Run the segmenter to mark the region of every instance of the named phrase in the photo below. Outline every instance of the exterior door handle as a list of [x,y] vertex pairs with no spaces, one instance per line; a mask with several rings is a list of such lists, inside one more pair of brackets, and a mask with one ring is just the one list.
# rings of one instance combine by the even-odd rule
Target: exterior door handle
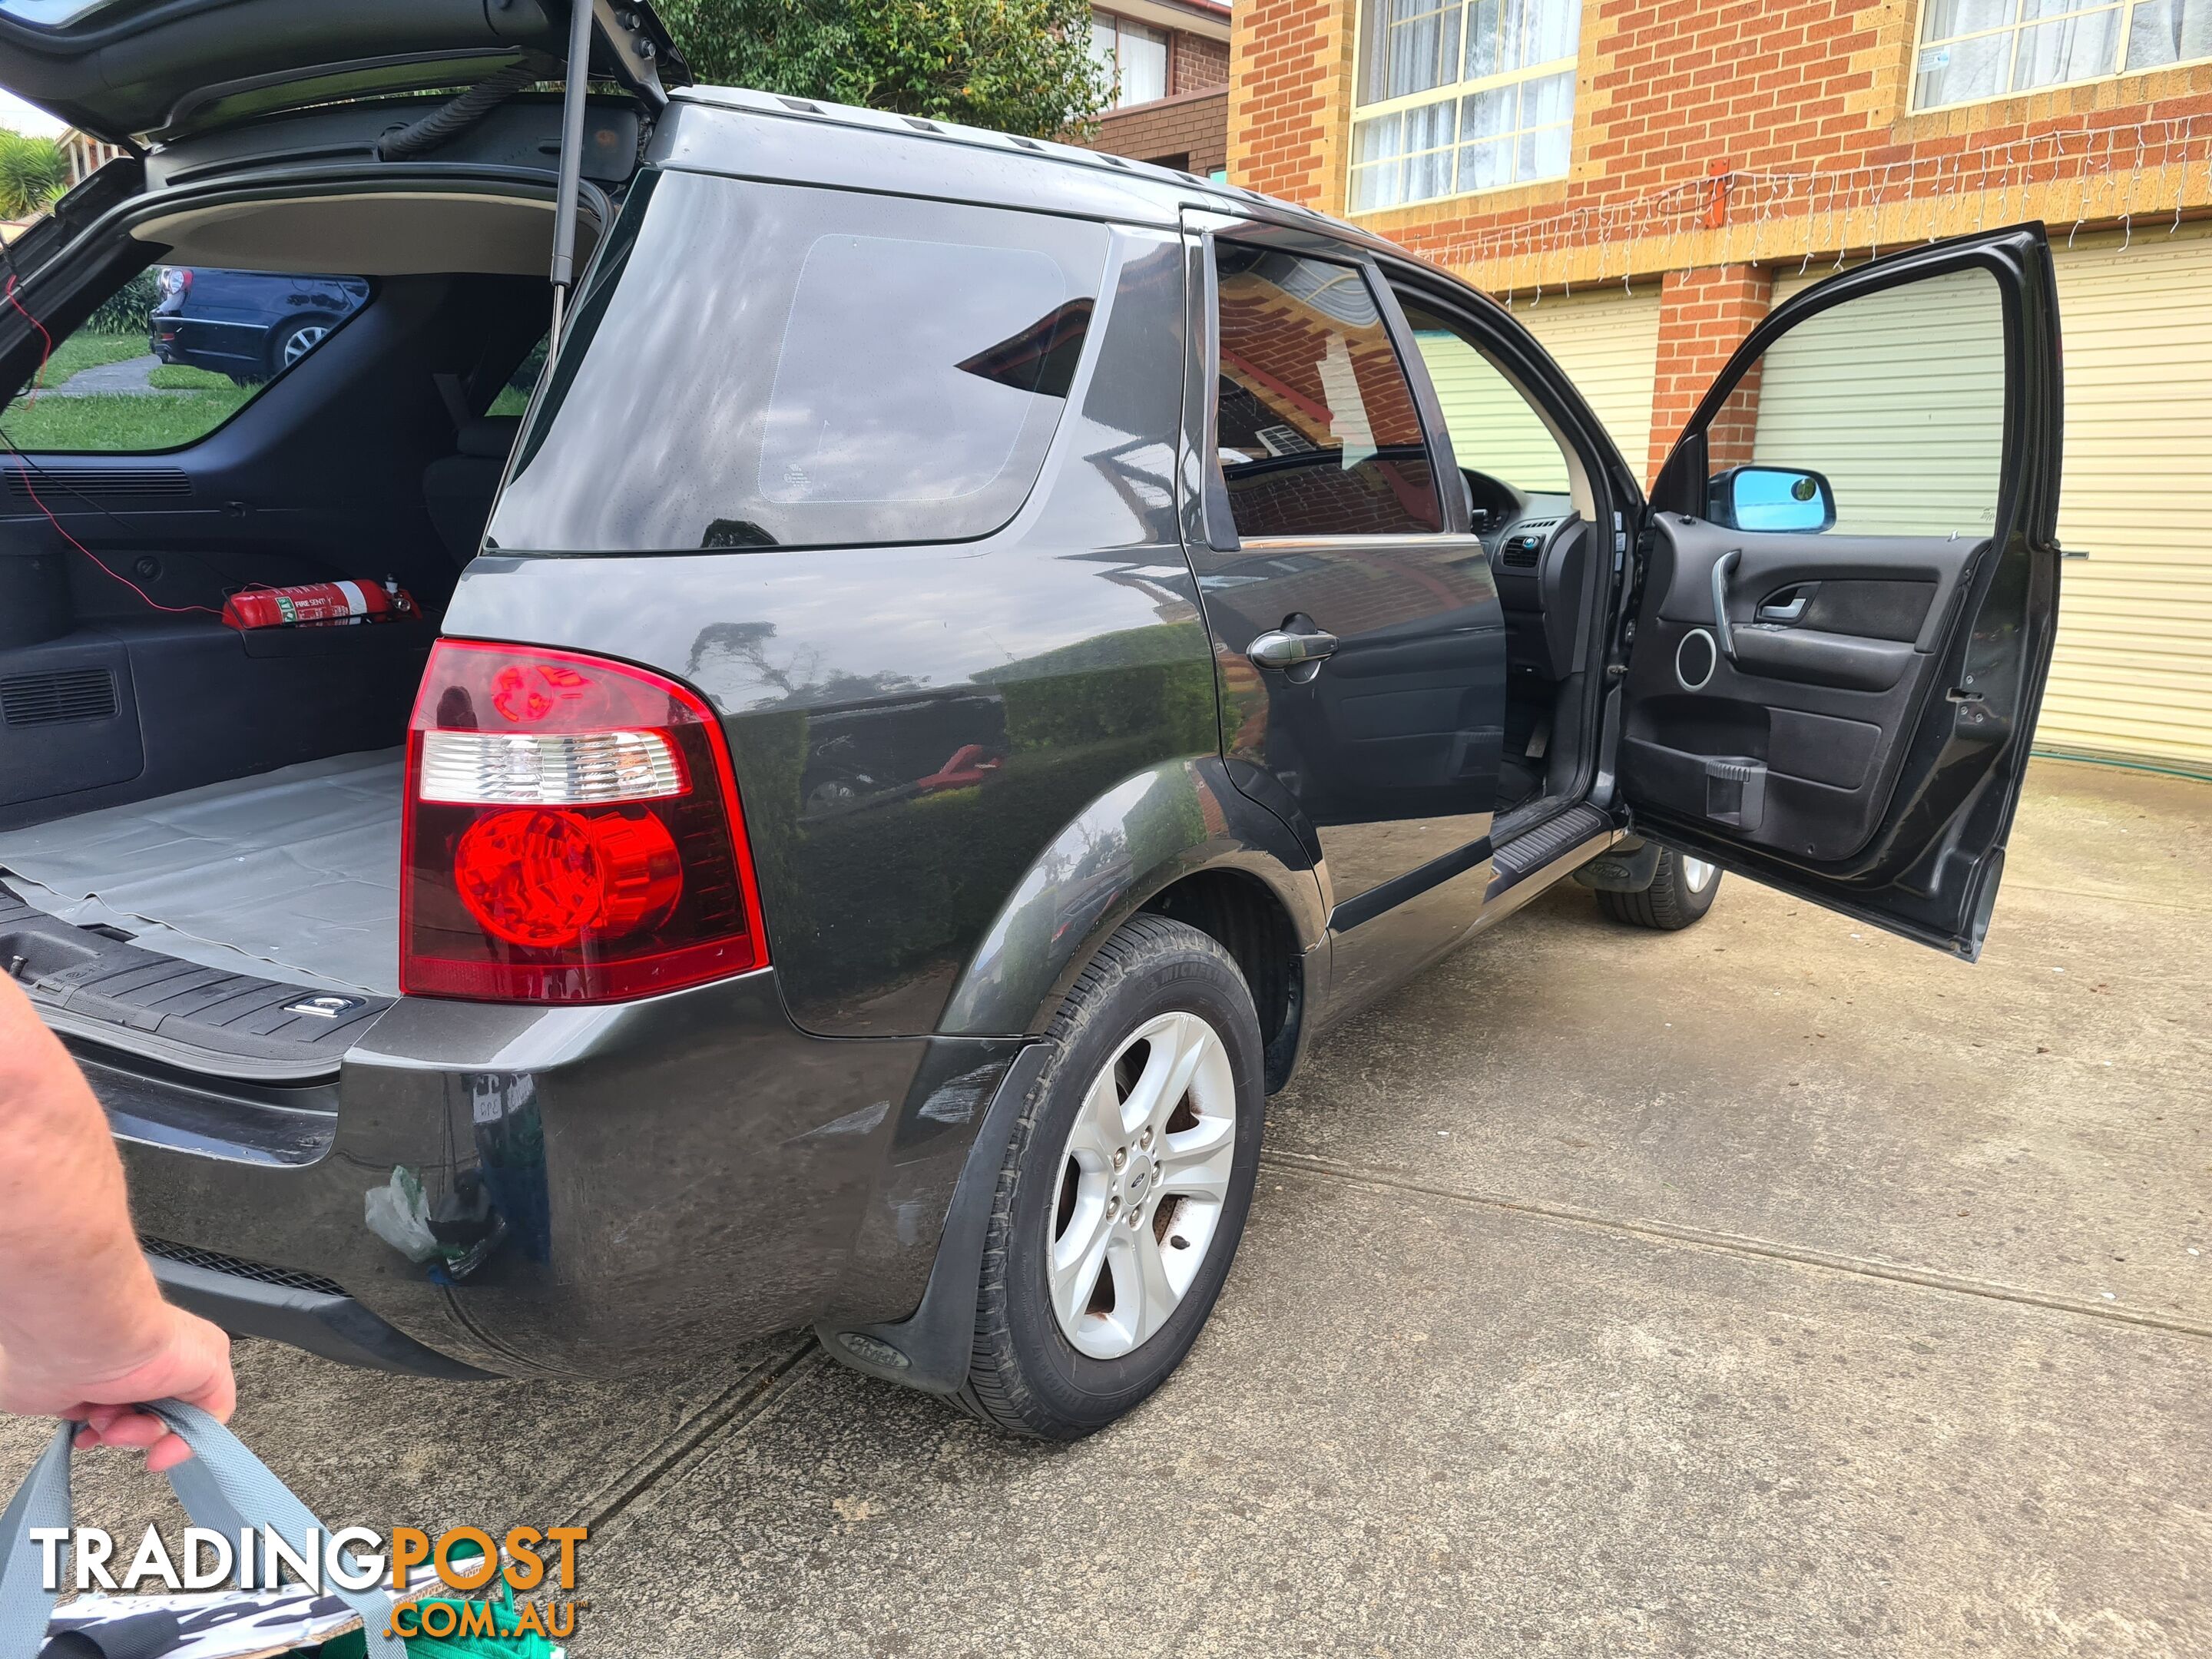
[[1248,657],[1263,666],[1282,671],[1297,682],[1310,678],[1319,669],[1320,662],[1335,652],[1340,643],[1336,635],[1321,631],[1297,634],[1272,629],[1254,638],[1247,648]]

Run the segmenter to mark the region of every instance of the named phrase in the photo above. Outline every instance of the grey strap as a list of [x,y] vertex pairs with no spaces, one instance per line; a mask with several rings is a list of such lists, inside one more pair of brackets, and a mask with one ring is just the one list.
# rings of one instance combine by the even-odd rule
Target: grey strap
[[41,1552],[29,1536],[32,1528],[69,1527],[71,1518],[70,1462],[72,1439],[79,1425],[65,1421],[33,1466],[0,1519],[0,1659],[36,1659],[43,1645],[56,1594],[45,1589],[40,1570]]
[[[325,1530],[299,1498],[224,1426],[202,1410],[179,1401],[165,1399],[142,1407],[160,1417],[193,1449],[193,1458],[169,1472],[171,1483],[192,1522],[235,1537],[244,1526],[270,1527],[296,1543],[304,1543],[307,1532]],[[0,1559],[6,1573],[0,1580],[0,1659],[38,1659],[56,1595],[42,1586],[39,1553],[27,1536],[30,1527],[70,1525],[69,1454],[76,1425],[65,1425],[33,1469],[0,1522]],[[380,1588],[354,1592],[328,1583],[325,1589],[362,1615],[368,1659],[405,1659],[404,1644],[388,1632],[392,1598]]]

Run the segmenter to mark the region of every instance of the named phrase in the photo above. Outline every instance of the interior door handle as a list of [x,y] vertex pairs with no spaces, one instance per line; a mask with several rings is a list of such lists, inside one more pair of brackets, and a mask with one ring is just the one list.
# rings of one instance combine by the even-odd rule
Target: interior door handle
[[[1247,656],[1261,665],[1282,671],[1296,678],[1310,678],[1317,671],[1321,661],[1336,651],[1340,641],[1334,635],[1320,631],[1297,634],[1273,629],[1254,638],[1247,648]],[[1308,672],[1302,676],[1295,672],[1303,668]]]
[[1727,579],[1740,560],[1741,550],[1731,549],[1723,553],[1715,561],[1711,569],[1711,583],[1715,635],[1721,653],[1733,664],[1736,660],[1733,635],[1727,611],[1726,598]]
[[1809,586],[1802,586],[1795,589],[1784,591],[1791,594],[1787,603],[1778,603],[1771,599],[1759,608],[1755,617],[1758,621],[1786,623],[1798,621],[1805,612],[1811,596]]

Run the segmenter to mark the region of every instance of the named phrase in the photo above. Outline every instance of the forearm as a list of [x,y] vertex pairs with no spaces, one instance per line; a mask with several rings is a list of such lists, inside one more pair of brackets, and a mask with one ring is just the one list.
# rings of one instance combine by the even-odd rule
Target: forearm
[[160,1293],[137,1247],[129,1222],[122,1170],[102,1112],[76,1068],[14,983],[0,975],[0,1350],[45,1366],[92,1372],[126,1370],[137,1360],[161,1313]]

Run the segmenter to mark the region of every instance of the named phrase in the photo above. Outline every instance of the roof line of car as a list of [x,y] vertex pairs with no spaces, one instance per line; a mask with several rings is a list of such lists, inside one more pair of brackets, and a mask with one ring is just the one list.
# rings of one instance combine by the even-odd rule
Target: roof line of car
[[[693,85],[671,90],[671,101],[734,112],[761,118],[832,125],[915,144],[951,143],[1037,162],[1105,173],[1158,189],[1178,206],[1191,205],[1247,215],[1255,210],[1371,248],[1388,246],[1367,231],[1300,204],[1176,169],[1049,140],[1030,138],[963,125],[741,88]],[[1194,191],[1208,199],[1191,201]]]

